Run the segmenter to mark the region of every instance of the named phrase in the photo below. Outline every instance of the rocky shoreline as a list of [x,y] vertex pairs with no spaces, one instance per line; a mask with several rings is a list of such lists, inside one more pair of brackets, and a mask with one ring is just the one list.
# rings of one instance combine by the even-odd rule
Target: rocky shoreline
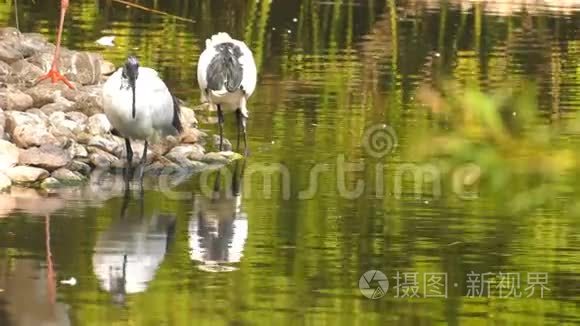
[[[74,85],[76,89],[70,89],[61,83],[53,84],[47,81],[35,85],[37,78],[48,70],[52,61],[54,46],[41,35],[34,33],[21,33],[13,28],[0,28],[0,191],[9,190],[12,185],[47,189],[79,184],[87,181],[95,171],[106,171],[116,173],[125,167],[125,148],[123,139],[111,134],[111,126],[103,112],[100,94],[101,84],[115,69],[114,65],[95,53],[71,51],[63,48],[60,70]],[[151,146],[145,171],[145,175],[174,170],[198,171],[224,165],[241,156],[231,152],[207,153],[203,145],[208,141],[207,134],[197,129],[197,120],[193,109],[182,107],[181,114],[184,131],[179,137],[169,137],[162,142]],[[135,155],[141,155],[144,145],[140,142],[132,142]]]

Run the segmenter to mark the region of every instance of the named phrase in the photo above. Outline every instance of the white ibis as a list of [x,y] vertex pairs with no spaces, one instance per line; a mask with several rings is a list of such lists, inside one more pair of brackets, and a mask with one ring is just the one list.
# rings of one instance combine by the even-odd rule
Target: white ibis
[[125,138],[128,166],[129,171],[132,165],[133,152],[131,146],[131,139],[145,140],[143,155],[141,159],[141,166],[146,163],[148,141],[154,141],[166,135],[175,135],[183,131],[179,115],[180,108],[176,98],[170,92],[165,84],[159,77],[156,71],[150,68],[140,67],[137,58],[133,56],[129,56],[123,66],[110,76],[103,86],[102,93],[104,111],[111,124],[121,137]]
[[226,33],[221,32],[206,40],[206,48],[200,56],[197,69],[198,84],[201,92],[201,101],[217,107],[218,122],[220,137],[220,150],[223,150],[223,133],[224,111],[236,111],[238,129],[237,144],[239,149],[240,131],[243,131],[245,151],[247,153],[247,142],[246,123],[248,116],[247,101],[254,91],[257,83],[257,70],[251,50],[244,42],[232,38]]
[[74,86],[59,72],[58,68],[60,57],[60,52],[61,40],[64,22],[65,15],[69,5],[69,0],[61,0],[60,20],[59,27],[57,35],[57,41],[52,64],[50,69],[47,74],[40,77],[37,81],[38,82],[46,79],[50,79],[54,83],[61,81],[66,84],[69,88],[74,89]]

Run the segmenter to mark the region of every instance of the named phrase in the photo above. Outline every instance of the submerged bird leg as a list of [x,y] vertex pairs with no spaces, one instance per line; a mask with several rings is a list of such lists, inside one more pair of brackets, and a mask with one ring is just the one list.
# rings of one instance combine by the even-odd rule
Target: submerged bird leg
[[236,151],[240,152],[239,151],[240,145],[241,124],[241,110],[238,108],[236,111],[237,129],[237,134]]
[[223,129],[224,119],[223,112],[221,106],[222,105],[217,105],[217,109],[218,121],[220,138],[219,147],[219,151],[222,151],[223,149]]
[[244,143],[244,156],[247,156],[248,152],[247,139],[247,134],[246,130],[247,122],[247,116],[245,116],[241,111],[237,111],[239,112],[240,125],[242,130]]
[[144,170],[146,163],[147,152],[148,146],[148,142],[149,141],[145,140],[143,154],[140,161],[139,172],[139,179],[142,183],[143,176],[144,174]]
[[145,140],[144,145],[144,151],[141,159],[141,163],[143,166],[146,162],[146,158],[148,146],[148,142],[149,141]]
[[130,140],[129,138],[125,138],[125,142],[127,155],[127,160],[126,177],[127,181],[130,180],[131,176],[131,172],[132,164],[133,153]]
[[126,186],[124,192],[123,200],[121,210],[120,218],[122,219],[126,218],[126,214],[128,206],[130,199],[130,190],[128,186]]

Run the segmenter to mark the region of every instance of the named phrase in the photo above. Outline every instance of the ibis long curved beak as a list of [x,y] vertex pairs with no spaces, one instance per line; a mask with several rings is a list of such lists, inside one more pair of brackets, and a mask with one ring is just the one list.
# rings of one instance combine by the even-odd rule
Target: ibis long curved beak
[[130,84],[132,91],[132,118],[135,119],[136,115],[136,107],[135,103],[136,99],[136,90],[135,81],[130,82]]
[[129,56],[126,62],[123,67],[122,75],[127,81],[132,91],[132,118],[135,119],[136,115],[136,84],[139,73],[139,64],[137,58],[133,56]]

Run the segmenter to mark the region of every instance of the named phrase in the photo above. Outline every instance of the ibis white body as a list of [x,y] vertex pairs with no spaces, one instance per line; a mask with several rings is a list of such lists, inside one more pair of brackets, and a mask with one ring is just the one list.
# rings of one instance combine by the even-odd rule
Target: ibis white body
[[[255,89],[257,81],[257,70],[252,52],[244,42],[232,38],[226,33],[219,33],[206,40],[206,48],[200,56],[197,68],[197,75],[198,83],[201,93],[201,102],[208,102],[212,105],[220,105],[224,111],[233,111],[240,109],[243,115],[247,118],[248,112],[246,105],[247,100],[253,93]],[[236,60],[235,64],[238,68],[235,72],[229,71],[222,65],[211,63],[220,55]],[[231,47],[223,48],[219,49],[221,44],[231,44]],[[232,78],[236,79],[232,86]],[[228,88],[228,83],[233,87]]]
[[112,126],[124,137],[132,139],[148,140],[152,141],[161,136],[175,134],[179,131],[174,125],[175,110],[173,97],[165,84],[159,77],[155,70],[139,66],[135,87],[135,117],[132,116],[132,108],[133,94],[131,88],[127,84],[122,75],[122,68],[118,69],[105,83],[102,90],[104,111]]

